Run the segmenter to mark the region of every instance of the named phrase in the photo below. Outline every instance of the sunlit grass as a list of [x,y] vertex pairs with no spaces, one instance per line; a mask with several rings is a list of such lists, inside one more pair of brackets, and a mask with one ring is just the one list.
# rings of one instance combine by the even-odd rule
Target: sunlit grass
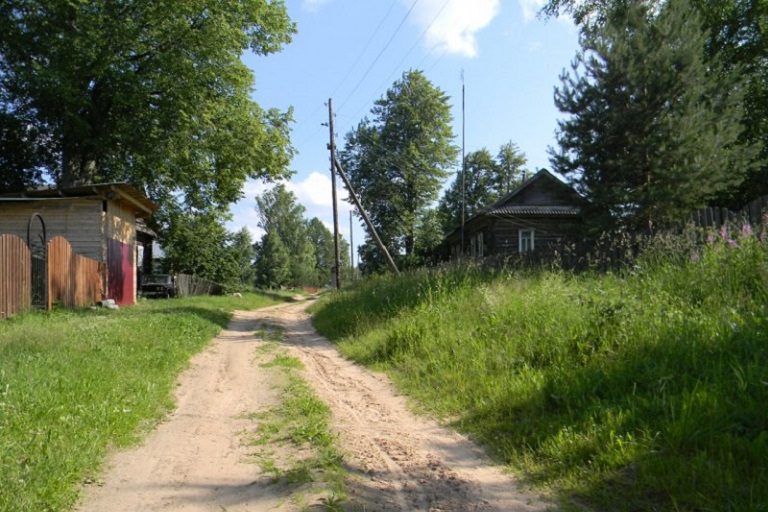
[[418,399],[419,406],[463,430],[536,484],[553,486],[565,504],[588,504],[598,510],[761,510],[768,508],[768,335],[768,246],[753,237],[742,237],[734,244],[719,239],[691,254],[652,253],[621,274],[575,276],[561,272],[484,272],[478,269],[419,272],[400,278],[378,278],[325,298],[314,309],[315,326],[335,341],[347,357],[388,371],[402,388]]
[[60,310],[49,313],[29,313],[0,322],[0,511],[69,511],[76,500],[78,485],[87,480],[95,481],[108,446],[127,446],[135,442],[173,406],[172,391],[176,377],[186,366],[191,356],[203,348],[228,322],[233,310],[257,308],[275,303],[273,299],[257,294],[245,294],[241,297],[191,297],[182,299],[141,301],[138,305],[117,310]]

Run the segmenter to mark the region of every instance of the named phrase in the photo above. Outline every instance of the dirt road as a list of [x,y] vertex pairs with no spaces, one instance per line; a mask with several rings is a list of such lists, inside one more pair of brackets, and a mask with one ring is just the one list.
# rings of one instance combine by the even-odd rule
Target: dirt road
[[249,447],[243,441],[243,433],[254,426],[250,412],[267,410],[281,399],[273,381],[274,375],[258,365],[260,349],[266,342],[257,335],[261,325],[280,325],[284,330],[283,349],[304,363],[303,377],[332,410],[333,424],[350,478],[344,510],[376,512],[393,511],[465,512],[474,511],[546,511],[547,504],[521,489],[511,476],[502,473],[468,440],[423,417],[413,415],[385,377],[370,372],[341,358],[331,344],[315,333],[303,303],[294,303],[236,314],[229,327],[209,347],[193,359],[190,368],[180,378],[177,394],[177,409],[149,435],[143,445],[114,455],[101,482],[84,486],[83,498],[76,509],[80,512],[137,511],[271,511],[322,510],[321,503],[302,503],[291,496],[297,488],[276,482],[249,459]]

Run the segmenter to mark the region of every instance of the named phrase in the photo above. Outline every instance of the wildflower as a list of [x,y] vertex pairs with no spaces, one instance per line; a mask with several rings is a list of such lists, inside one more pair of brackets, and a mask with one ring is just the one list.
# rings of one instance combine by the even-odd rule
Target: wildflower
[[741,231],[744,236],[748,236],[752,235],[752,233],[751,226],[748,224],[746,224],[742,226]]
[[720,229],[720,235],[723,240],[727,240],[728,238],[728,234],[727,227],[724,225],[722,225]]
[[736,240],[730,239],[728,240],[728,244],[732,247],[738,247]]
[[708,244],[713,244],[715,240],[714,236],[710,234],[711,235],[708,235],[706,240]]

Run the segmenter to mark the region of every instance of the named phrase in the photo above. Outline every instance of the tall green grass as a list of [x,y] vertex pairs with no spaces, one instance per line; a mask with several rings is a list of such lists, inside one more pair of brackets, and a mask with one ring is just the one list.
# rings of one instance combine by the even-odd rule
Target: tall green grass
[[576,276],[561,272],[485,272],[479,269],[419,272],[400,278],[378,278],[324,299],[315,308],[314,324],[350,358],[385,370],[426,409],[471,435],[536,484],[552,486],[565,504],[599,510],[768,510],[768,245],[746,234],[736,240],[718,239],[690,253],[653,249],[633,268],[619,274]]
[[173,406],[171,393],[176,376],[186,366],[191,355],[199,351],[227,324],[234,309],[250,309],[276,303],[273,299],[257,294],[244,294],[243,298],[223,297],[193,297],[181,299],[148,301],[115,311],[103,310],[58,311],[20,315],[0,323],[0,511],[59,511],[72,509],[80,483],[97,480],[100,466],[108,447],[131,445]]

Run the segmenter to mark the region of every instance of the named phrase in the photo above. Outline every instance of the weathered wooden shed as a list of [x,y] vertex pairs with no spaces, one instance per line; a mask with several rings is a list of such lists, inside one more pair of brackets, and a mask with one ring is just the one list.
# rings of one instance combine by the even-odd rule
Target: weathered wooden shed
[[132,304],[136,302],[138,251],[137,220],[146,218],[158,208],[154,203],[132,186],[125,183],[110,183],[66,188],[49,188],[25,192],[0,195],[0,234],[14,234],[26,240],[31,217],[37,213],[43,220],[48,241],[59,235],[68,241],[74,253],[103,263],[102,287],[104,298],[111,298],[121,305]]
[[[545,255],[569,240],[578,238],[581,232],[582,220],[581,210],[586,201],[575,190],[546,170],[542,169],[511,192],[467,220],[464,226],[464,254],[473,258],[502,257],[528,253]],[[446,236],[452,259],[460,257],[462,248],[462,228],[458,227]]]

